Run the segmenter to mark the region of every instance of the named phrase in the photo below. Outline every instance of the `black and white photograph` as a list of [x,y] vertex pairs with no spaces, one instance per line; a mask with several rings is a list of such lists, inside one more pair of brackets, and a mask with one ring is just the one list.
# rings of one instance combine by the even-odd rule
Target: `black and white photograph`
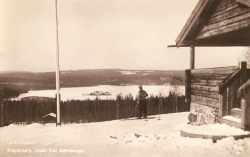
[[9,157],[123,157],[238,157],[250,156],[250,0],[0,0],[0,157]]

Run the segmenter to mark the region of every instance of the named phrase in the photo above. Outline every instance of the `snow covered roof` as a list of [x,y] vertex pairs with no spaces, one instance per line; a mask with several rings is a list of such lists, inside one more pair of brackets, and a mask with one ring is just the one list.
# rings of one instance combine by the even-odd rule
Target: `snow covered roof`
[[42,117],[46,117],[51,116],[56,118],[56,114],[54,113],[50,113]]

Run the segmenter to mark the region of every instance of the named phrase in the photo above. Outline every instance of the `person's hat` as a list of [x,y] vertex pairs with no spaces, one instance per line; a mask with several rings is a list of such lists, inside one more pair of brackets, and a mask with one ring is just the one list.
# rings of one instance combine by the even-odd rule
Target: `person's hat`
[[142,85],[137,86],[140,88],[142,88]]

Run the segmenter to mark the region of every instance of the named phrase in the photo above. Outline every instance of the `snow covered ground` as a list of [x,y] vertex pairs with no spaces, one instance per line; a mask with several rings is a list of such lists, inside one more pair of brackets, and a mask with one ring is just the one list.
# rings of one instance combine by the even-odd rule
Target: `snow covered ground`
[[11,156],[65,156],[108,157],[110,156],[115,157],[119,156],[128,157],[137,157],[141,156],[145,157],[178,156],[192,157],[209,156],[250,156],[250,138],[246,138],[242,140],[234,140],[234,138],[230,137],[217,141],[217,143],[213,143],[211,139],[203,139],[185,138],[180,135],[180,130],[186,129],[192,132],[211,134],[218,134],[230,135],[245,134],[250,133],[225,125],[219,125],[219,124],[204,126],[193,126],[187,125],[187,119],[189,112],[184,113],[166,114],[161,116],[161,120],[158,120],[160,116],[150,116],[146,122],[144,119],[138,120],[117,120],[105,122],[78,124],[64,124],[60,127],[56,127],[55,124],[47,124],[45,125],[36,123],[24,126],[11,124],[11,125],[6,127],[0,128],[0,157]]

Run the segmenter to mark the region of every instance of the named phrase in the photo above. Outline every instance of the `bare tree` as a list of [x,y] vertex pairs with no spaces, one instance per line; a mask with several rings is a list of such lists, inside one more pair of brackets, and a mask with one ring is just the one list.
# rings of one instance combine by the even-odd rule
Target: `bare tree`
[[183,85],[183,81],[182,78],[178,77],[173,77],[170,83],[170,86],[171,90],[170,88],[171,93],[172,93],[177,96],[180,96],[181,95],[181,91],[180,86]]
[[248,63],[247,66],[248,64],[248,68],[250,68],[250,47],[246,47],[243,51],[243,54],[242,59]]

